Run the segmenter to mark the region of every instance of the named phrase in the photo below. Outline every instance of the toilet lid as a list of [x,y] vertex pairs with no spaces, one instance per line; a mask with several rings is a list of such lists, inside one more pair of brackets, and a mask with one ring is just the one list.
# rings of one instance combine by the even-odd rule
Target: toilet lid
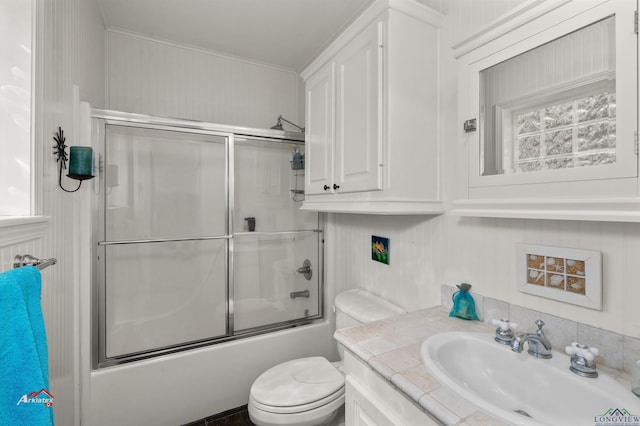
[[280,364],[266,371],[256,379],[251,388],[251,395],[255,401],[263,405],[274,407],[292,407],[306,405],[322,399],[339,391],[344,387],[344,376],[326,359],[322,357],[310,357],[290,361]]

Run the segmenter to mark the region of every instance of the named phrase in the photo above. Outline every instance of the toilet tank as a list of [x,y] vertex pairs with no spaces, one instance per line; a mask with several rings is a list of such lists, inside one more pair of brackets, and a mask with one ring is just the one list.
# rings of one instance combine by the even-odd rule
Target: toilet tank
[[334,303],[336,310],[336,329],[352,327],[406,313],[406,310],[390,302],[363,290],[357,289],[352,290],[348,290],[337,295]]

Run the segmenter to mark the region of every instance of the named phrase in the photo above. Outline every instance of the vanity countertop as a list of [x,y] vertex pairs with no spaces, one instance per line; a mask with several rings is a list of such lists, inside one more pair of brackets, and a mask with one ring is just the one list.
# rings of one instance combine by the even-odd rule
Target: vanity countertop
[[[460,331],[494,333],[496,327],[479,321],[470,321],[448,317],[448,309],[438,306],[359,326],[335,331],[335,339],[416,405],[443,424],[464,426],[481,425],[507,425],[482,411],[475,405],[459,396],[452,390],[432,376],[422,362],[420,353],[423,342],[429,337],[438,333],[450,331]],[[598,369],[615,378],[623,375],[619,371],[604,367]]]

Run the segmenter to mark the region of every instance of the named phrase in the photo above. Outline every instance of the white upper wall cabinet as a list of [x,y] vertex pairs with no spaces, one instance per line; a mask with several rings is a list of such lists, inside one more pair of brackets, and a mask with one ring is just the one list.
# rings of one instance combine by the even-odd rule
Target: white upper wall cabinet
[[619,220],[640,221],[640,200],[638,196],[638,173],[637,134],[638,108],[637,35],[634,28],[636,2],[625,0],[533,0],[528,2],[511,17],[457,46],[462,121],[475,119],[476,130],[468,129],[463,137],[468,147],[468,199],[454,202],[454,213],[472,216],[547,218],[554,219]]
[[382,119],[379,99],[382,95],[381,86],[383,35],[383,22],[377,22],[361,33],[339,52],[335,59],[337,73],[336,100],[336,125],[334,161],[334,191],[342,193],[353,192],[376,191],[382,189],[382,157],[381,152],[382,148],[379,125]]
[[[308,147],[306,153],[306,195],[371,191],[381,190],[381,140],[378,127],[380,110],[378,106],[379,88],[380,60],[382,26],[374,25],[361,33],[343,49],[339,53],[334,60],[324,66],[306,84],[307,100],[307,123]],[[334,103],[334,92],[337,98]]]
[[306,94],[306,140],[305,201],[301,209],[322,211],[381,214],[438,214],[443,212],[440,193],[439,161],[439,30],[443,17],[438,13],[414,1],[398,0],[381,0],[374,3],[303,72]]
[[[306,83],[306,117],[305,176],[305,195],[322,194],[329,190],[333,182],[333,152],[335,136],[334,115],[335,83],[335,63],[331,62],[313,75]],[[313,120],[308,119],[312,116]]]

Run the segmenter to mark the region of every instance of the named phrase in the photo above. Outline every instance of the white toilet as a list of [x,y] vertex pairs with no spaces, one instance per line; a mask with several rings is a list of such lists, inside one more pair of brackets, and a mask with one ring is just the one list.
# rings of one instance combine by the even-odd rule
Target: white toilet
[[[293,425],[298,426],[314,426],[328,424],[334,417],[344,403],[344,377],[339,368],[323,357],[310,357],[289,361],[272,367],[257,378],[251,388],[248,409],[251,421],[259,426]],[[362,290],[350,290],[339,294],[335,300],[337,329],[355,326],[405,313],[404,309]]]

